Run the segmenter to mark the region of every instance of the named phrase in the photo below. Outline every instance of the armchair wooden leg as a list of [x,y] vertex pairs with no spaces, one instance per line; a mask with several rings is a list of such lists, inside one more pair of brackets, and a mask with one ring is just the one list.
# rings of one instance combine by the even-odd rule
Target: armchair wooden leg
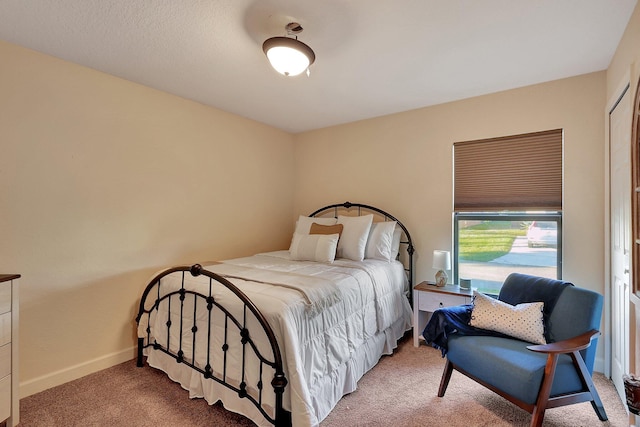
[[570,353],[574,364],[577,368],[579,374],[582,380],[592,397],[591,404],[598,417],[602,421],[607,421],[608,419],[604,407],[590,375],[580,354],[578,351]]
[[538,394],[538,398],[532,412],[531,427],[538,427],[542,425],[550,394],[558,359],[558,353],[554,354],[548,354],[547,361],[545,367],[543,380]]
[[599,396],[597,396],[598,403],[595,399],[590,402],[599,419],[602,421],[607,421],[608,417],[602,404],[600,401]]
[[453,371],[453,365],[447,358],[446,362],[438,392],[438,397],[443,397],[445,393]]

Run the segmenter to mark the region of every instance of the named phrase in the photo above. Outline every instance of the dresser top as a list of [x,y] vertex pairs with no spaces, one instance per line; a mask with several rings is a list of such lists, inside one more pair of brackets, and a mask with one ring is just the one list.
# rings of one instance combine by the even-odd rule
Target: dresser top
[[0,274],[0,282],[2,282],[14,280],[19,278],[22,276],[19,274]]

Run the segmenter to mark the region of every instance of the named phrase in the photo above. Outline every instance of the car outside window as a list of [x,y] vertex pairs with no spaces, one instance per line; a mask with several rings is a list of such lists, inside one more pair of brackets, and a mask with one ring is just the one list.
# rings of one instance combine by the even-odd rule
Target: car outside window
[[550,221],[532,221],[527,230],[527,243],[529,248],[540,247],[557,247],[557,223]]

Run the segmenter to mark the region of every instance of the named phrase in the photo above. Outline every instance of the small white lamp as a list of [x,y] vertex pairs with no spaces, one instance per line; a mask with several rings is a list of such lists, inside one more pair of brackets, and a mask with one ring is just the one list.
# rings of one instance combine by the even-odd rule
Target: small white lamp
[[451,269],[451,259],[449,251],[435,250],[433,252],[433,263],[432,267],[438,270],[435,276],[437,286],[442,287],[447,284],[448,276],[446,270]]

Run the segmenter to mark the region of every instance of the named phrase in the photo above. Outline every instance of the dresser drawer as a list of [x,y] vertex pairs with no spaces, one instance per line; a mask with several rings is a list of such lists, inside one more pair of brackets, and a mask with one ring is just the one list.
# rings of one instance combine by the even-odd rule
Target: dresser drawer
[[0,315],[0,347],[11,342],[11,335],[12,331],[11,326],[11,312]]
[[0,379],[0,421],[4,421],[11,416],[11,375],[8,375]]
[[12,298],[11,289],[11,282],[4,282],[0,284],[0,314],[6,313],[11,311]]
[[0,347],[0,378],[3,378],[11,373],[11,360],[12,356],[11,353],[11,344],[7,344]]
[[432,312],[439,308],[451,306],[461,305],[469,303],[470,298],[463,296],[454,295],[432,292],[420,292],[418,308],[422,311]]

